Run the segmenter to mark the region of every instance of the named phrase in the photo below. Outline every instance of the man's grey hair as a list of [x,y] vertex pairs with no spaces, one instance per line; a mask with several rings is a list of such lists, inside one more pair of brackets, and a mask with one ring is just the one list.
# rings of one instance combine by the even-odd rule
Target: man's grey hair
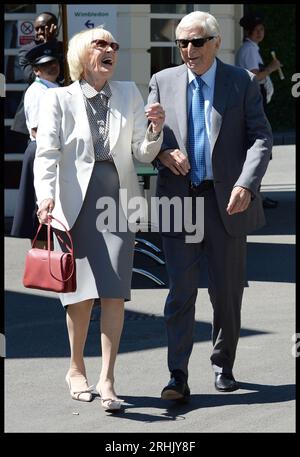
[[203,28],[203,36],[221,36],[220,28],[218,23],[214,16],[206,12],[199,11],[195,11],[190,13],[183,17],[177,26],[176,31],[176,38],[178,39],[182,31],[192,26],[197,26]]

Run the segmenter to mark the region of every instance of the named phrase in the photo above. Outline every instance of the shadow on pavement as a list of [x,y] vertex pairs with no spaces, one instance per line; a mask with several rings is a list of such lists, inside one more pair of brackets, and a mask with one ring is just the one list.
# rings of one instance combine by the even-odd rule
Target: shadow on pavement
[[294,283],[296,279],[295,262],[295,244],[265,243],[251,243],[253,242],[247,244],[247,277],[248,281],[277,282]]
[[[7,357],[68,357],[68,340],[65,319],[65,313],[58,299],[50,297],[33,295],[7,291],[5,295],[5,310],[7,346]],[[295,282],[295,245],[286,243],[268,243],[248,242],[248,280],[253,281],[285,282],[290,283]],[[142,312],[138,313],[126,311],[125,317],[126,321],[121,341],[120,352],[142,350],[166,346],[166,333],[163,318]],[[287,235],[295,233],[295,192],[286,191],[284,192],[268,192],[268,196],[279,201],[279,206],[275,209],[265,210],[267,225],[253,235]],[[135,257],[134,266],[146,269],[166,282],[166,286],[159,287],[147,278],[133,274],[132,288],[148,290],[155,289],[167,289],[168,280],[165,266],[157,265],[153,259],[137,253]],[[99,318],[91,322],[86,348],[86,356],[99,356]],[[203,322],[195,322],[195,342],[208,341],[211,337],[211,325]],[[201,280],[199,278],[199,288],[207,288],[207,273],[205,259],[203,259]],[[161,247],[161,241],[159,233],[142,233],[143,237]],[[242,329],[241,336],[257,335],[262,332],[250,329]],[[165,296],[162,298],[161,309],[163,309]]]
[[[34,295],[11,292],[6,292],[5,296],[6,304],[5,328],[7,352],[7,358],[61,357],[69,357],[69,345],[65,320],[65,313],[58,299]],[[120,345],[119,353],[125,353],[163,347],[167,346],[167,339],[163,317],[151,314],[125,310],[125,323]],[[99,319],[90,322],[89,330],[85,352],[85,356],[100,356],[100,339]],[[211,340],[211,325],[205,322],[195,321],[194,343]],[[250,329],[242,328],[240,337],[260,335],[268,333]]]
[[[291,283],[295,282],[295,245],[287,243],[274,243],[270,242],[264,242],[260,243],[252,242],[248,242],[247,249],[247,277],[248,281],[258,281],[281,282]],[[268,196],[278,201],[278,207],[274,209],[265,209],[266,225],[262,228],[250,235],[291,235],[295,234],[295,192],[289,191],[281,191],[279,192],[262,192],[262,196]],[[136,252],[134,258],[134,267],[144,269],[161,279],[166,284],[163,286],[159,286],[148,278],[135,273],[133,274],[132,285],[132,289],[168,289],[168,278],[165,266],[159,264],[154,260],[143,254]],[[208,283],[207,270],[207,262],[204,256],[201,262],[201,272],[199,276],[198,288],[207,288]],[[137,235],[153,243],[160,248],[162,247],[161,238],[158,232],[144,232]],[[6,218],[5,223],[5,233],[9,235],[12,218]],[[163,252],[157,255],[163,259]],[[151,252],[153,252],[150,248],[146,248]]]
[[[185,420],[184,415],[192,411],[200,409],[202,410],[207,408],[234,405],[249,405],[260,404],[281,403],[294,400],[296,396],[295,385],[291,384],[285,385],[268,385],[249,383],[240,383],[240,388],[237,392],[233,393],[199,394],[191,394],[190,403],[183,404],[159,399],[160,390],[163,386],[158,386],[158,397],[150,397],[144,396],[140,397],[134,396],[126,396],[120,395],[126,402],[124,414],[118,414],[116,417],[128,420],[153,423],[154,422],[159,422]],[[157,414],[152,414],[137,411],[138,408],[143,409],[148,408],[157,409]],[[242,390],[250,390],[254,392],[242,393]]]
[[259,230],[252,234],[259,235],[290,235],[295,234],[296,203],[296,195],[295,191],[279,191],[275,192],[261,192],[262,197],[268,197],[279,202],[277,208],[264,210],[266,219],[266,225]]
[[[295,244],[272,242],[253,242],[248,241],[247,248],[247,281],[280,282],[295,283]],[[291,191],[280,191],[278,192],[262,192],[262,197],[266,196],[278,201],[278,207],[273,209],[265,209],[266,225],[250,235],[295,235],[295,218],[296,214],[295,197],[295,192]],[[166,270],[164,266],[158,265],[152,260],[136,252],[135,257],[135,266],[149,270],[153,274],[157,276],[165,282],[166,286],[157,286],[149,280],[133,275],[132,289],[149,288],[168,288],[168,279]],[[207,288],[208,281],[207,272],[207,260],[203,257],[201,268],[201,275],[199,279],[199,288]],[[147,239],[161,248],[161,241],[159,233],[143,233],[143,238]]]
[[[273,282],[294,283],[296,279],[295,276],[295,244],[264,242],[247,242],[247,281]],[[132,285],[132,289],[168,289],[168,278],[165,266],[155,264],[154,260],[143,258],[142,255],[135,255],[135,266],[147,270],[165,282],[165,286],[158,286],[149,279],[141,278],[138,274],[133,274]],[[201,263],[198,287],[207,289],[208,285],[207,260],[203,255]],[[151,234],[146,234],[145,238],[152,242],[155,242]]]

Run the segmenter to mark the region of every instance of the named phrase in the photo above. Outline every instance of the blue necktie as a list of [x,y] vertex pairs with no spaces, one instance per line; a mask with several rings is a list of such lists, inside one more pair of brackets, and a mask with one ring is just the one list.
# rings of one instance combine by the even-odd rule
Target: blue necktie
[[203,181],[206,175],[205,152],[205,123],[204,100],[202,89],[204,82],[199,75],[192,83],[195,88],[193,92],[191,107],[188,120],[188,140],[189,144],[188,147],[191,170],[190,177],[191,175],[191,184],[198,185]]

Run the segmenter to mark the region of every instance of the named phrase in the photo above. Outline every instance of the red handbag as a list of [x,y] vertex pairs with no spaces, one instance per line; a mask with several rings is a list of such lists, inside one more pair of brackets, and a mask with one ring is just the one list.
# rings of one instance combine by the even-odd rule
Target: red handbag
[[[34,239],[32,243],[32,247],[27,254],[25,262],[25,269],[23,277],[23,283],[24,287],[38,289],[63,293],[76,291],[76,266],[74,256],[72,237],[64,225],[58,220],[51,215],[48,216],[47,238],[47,250],[34,247],[38,234],[44,224],[40,224]],[[66,245],[68,252],[50,251],[50,243],[51,225],[51,219],[55,220],[62,225],[70,242],[70,246]]]

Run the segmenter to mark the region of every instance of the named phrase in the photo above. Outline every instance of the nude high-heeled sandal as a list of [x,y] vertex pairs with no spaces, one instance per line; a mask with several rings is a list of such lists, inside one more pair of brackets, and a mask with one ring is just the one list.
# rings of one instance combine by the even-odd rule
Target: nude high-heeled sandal
[[87,389],[79,391],[73,391],[71,385],[71,380],[68,374],[67,374],[65,378],[67,384],[69,388],[70,394],[72,398],[72,399],[80,401],[90,402],[92,399],[92,395],[91,391],[93,390],[93,386],[87,387]]
[[104,398],[102,396],[101,391],[98,383],[96,386],[96,389],[101,399],[101,405],[106,412],[120,412],[122,409],[122,403],[125,401],[120,399]]

